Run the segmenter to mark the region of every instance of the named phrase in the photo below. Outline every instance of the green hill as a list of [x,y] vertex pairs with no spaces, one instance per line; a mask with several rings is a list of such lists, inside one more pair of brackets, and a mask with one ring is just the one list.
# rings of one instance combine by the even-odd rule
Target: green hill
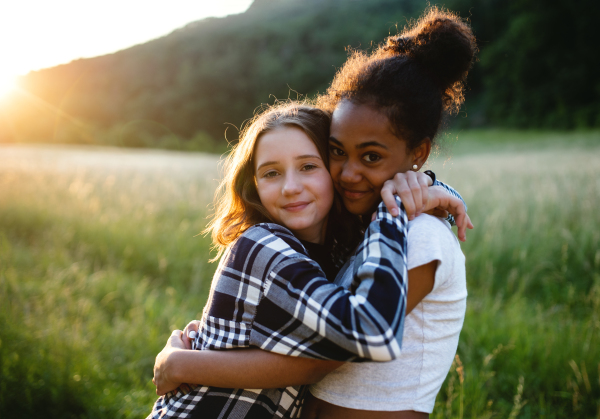
[[[237,139],[237,129],[261,103],[272,103],[274,99],[296,98],[298,94],[311,96],[324,90],[347,55],[345,47],[366,48],[402,27],[408,18],[418,16],[427,4],[423,1],[413,0],[256,0],[246,13],[220,18],[211,18],[192,23],[164,37],[105,56],[77,60],[64,65],[31,73],[21,79],[22,90],[0,104],[0,142],[35,142],[90,143],[181,148],[219,149],[225,133],[230,140]],[[583,54],[591,51],[592,15],[581,11],[564,12],[558,1],[544,2],[543,8],[532,0],[513,2],[474,0],[452,0],[447,6],[471,18],[482,47],[481,60],[473,70],[468,114],[477,116],[468,123],[520,126],[569,127],[600,126],[600,79],[597,73],[598,54]],[[562,22],[562,35],[573,25],[581,42],[544,43],[555,38],[543,31],[566,16],[576,14],[573,20]],[[572,59],[563,61],[560,72],[545,72],[545,66],[559,62],[567,48]],[[599,9],[598,4],[589,1],[588,9]],[[529,55],[539,58],[537,64],[528,59]]]

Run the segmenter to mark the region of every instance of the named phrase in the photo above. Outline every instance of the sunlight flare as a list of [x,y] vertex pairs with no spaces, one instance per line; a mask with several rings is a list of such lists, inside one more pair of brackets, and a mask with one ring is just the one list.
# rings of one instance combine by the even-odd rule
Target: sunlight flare
[[16,79],[18,78],[14,75],[8,74],[4,74],[0,72],[0,100],[9,93],[17,88]]

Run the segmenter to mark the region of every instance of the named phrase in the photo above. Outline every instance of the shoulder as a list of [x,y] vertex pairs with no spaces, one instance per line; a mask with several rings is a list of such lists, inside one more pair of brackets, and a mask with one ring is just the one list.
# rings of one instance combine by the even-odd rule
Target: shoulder
[[452,231],[449,223],[444,219],[426,214],[422,214],[408,223],[408,234],[409,240],[417,238],[432,241],[439,241],[441,240],[455,242],[458,244],[456,237]]
[[277,224],[269,223],[261,223],[251,227],[242,234],[231,246],[228,250],[229,256],[237,256],[242,255],[246,259],[252,257],[268,258],[276,256],[287,258],[291,258],[299,256],[306,257],[308,253],[301,243],[293,234],[290,230]]
[[253,226],[246,230],[240,237],[248,240],[261,241],[266,239],[270,237],[274,237],[281,238],[287,241],[297,241],[299,242],[290,230],[280,225],[273,223],[261,223]]
[[460,251],[460,245],[449,224],[446,220],[426,214],[423,214],[410,221],[408,227],[408,270],[435,260],[441,261],[451,258]]
[[276,277],[285,282],[291,282],[308,278],[312,279],[325,277],[317,263],[311,259],[301,242],[286,228],[276,224],[268,223],[262,223],[251,227],[240,236],[227,251],[222,261],[222,271],[230,272],[242,272],[254,278],[261,278],[265,280]]

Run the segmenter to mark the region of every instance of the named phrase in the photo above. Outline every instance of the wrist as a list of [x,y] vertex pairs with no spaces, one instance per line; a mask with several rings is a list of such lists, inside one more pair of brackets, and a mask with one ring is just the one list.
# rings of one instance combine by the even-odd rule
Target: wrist
[[181,383],[185,381],[183,377],[185,370],[185,361],[182,357],[184,350],[179,349],[175,349],[170,352],[165,361],[164,374],[166,381],[173,382]]
[[428,182],[430,187],[431,186],[434,185],[436,180],[436,176],[434,172],[430,170],[427,170],[422,173],[427,174],[425,175],[429,176],[430,180],[431,183]]

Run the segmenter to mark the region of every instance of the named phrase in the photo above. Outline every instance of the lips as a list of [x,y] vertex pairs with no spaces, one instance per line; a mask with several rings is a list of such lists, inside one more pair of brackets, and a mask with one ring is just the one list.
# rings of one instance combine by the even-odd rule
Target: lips
[[297,212],[301,211],[307,207],[310,203],[311,202],[305,201],[297,201],[299,202],[295,202],[282,206],[283,209],[287,211],[293,212]]
[[348,199],[353,200],[357,200],[362,198],[371,192],[373,191],[369,190],[358,190],[341,187],[340,186],[340,191],[343,196]]

